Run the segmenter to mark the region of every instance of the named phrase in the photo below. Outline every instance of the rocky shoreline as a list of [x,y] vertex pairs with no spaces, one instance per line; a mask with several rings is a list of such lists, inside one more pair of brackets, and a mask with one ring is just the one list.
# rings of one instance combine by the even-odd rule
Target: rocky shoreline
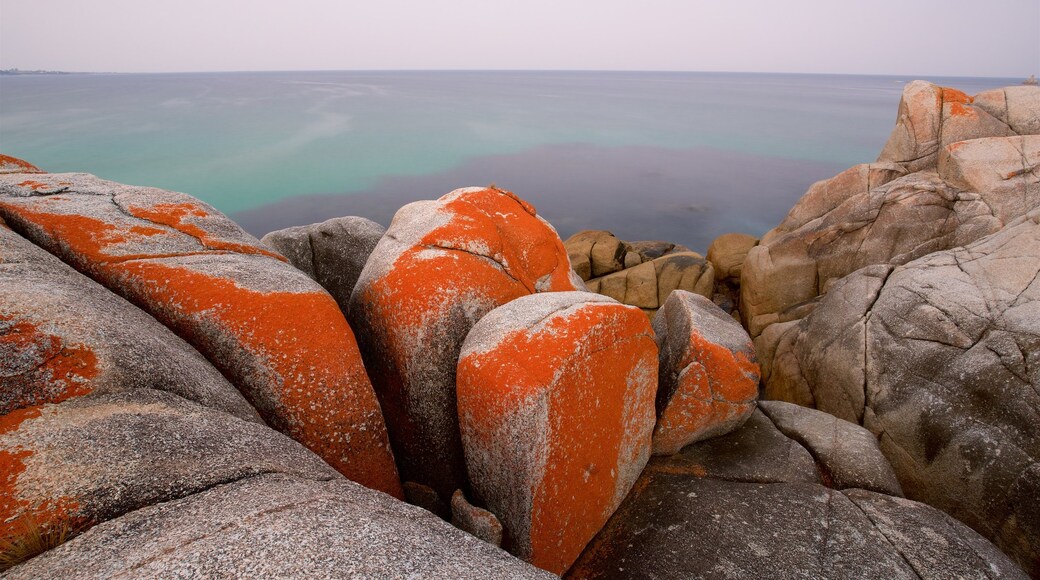
[[52,174],[0,155],[0,568],[7,578],[155,577],[690,578],[775,577],[1040,578],[1040,89],[1019,85],[975,95],[917,81],[905,89],[895,129],[878,159],[813,185],[777,227],[760,237],[726,233],[702,255],[667,242],[626,242],[605,231],[583,231],[565,241],[523,198],[495,187],[467,188],[402,207],[387,228],[356,216],[273,232],[258,240],[210,206],[185,194],[108,182],[87,174]]

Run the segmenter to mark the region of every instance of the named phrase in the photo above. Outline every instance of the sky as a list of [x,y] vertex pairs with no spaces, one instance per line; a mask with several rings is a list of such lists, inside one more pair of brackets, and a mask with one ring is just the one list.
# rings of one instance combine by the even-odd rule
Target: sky
[[731,71],[905,75],[1023,77],[1040,73],[1040,0],[872,0],[864,3],[847,0],[524,0],[505,2],[487,0],[0,0],[0,68],[109,72],[188,72],[192,71],[470,69]]

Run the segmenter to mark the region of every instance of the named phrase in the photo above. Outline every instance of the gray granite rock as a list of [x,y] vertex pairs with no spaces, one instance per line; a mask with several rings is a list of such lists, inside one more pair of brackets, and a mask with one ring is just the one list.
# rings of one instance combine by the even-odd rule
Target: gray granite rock
[[7,228],[0,220],[0,415],[21,408],[93,393],[99,394],[140,389],[161,389],[246,420],[260,422],[260,417],[238,391],[199,353],[155,319]]
[[301,270],[324,287],[334,298],[345,313],[353,289],[368,258],[385,231],[382,226],[371,220],[361,217],[349,216],[336,218],[319,223],[288,228],[268,233],[261,240],[286,257],[292,265]]
[[858,488],[895,496],[903,496],[901,487],[891,466],[879,448],[877,440],[874,435],[859,425],[843,420],[824,412],[781,401],[759,401],[759,407],[783,434],[800,443],[813,455],[828,487],[840,490]]
[[339,478],[328,482],[310,481],[283,474],[267,474],[207,489],[185,498],[141,509],[96,527],[69,542],[9,571],[10,580],[36,578],[68,579],[89,577],[126,578],[425,578],[437,579],[544,578],[553,577],[458,529],[423,510]]
[[911,578],[1026,578],[1015,564],[967,527],[925,505],[858,490],[842,493],[819,485],[792,483],[757,484],[725,481],[649,470],[623,505],[566,575],[570,578]]

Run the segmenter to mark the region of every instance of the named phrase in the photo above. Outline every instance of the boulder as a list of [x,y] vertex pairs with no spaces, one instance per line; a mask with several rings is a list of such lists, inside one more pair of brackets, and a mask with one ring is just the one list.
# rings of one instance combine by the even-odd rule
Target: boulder
[[367,260],[385,231],[382,226],[366,218],[350,216],[331,219],[320,223],[283,229],[266,234],[260,241],[270,246],[287,258],[291,264],[316,281],[332,295],[343,312],[347,311],[350,295]]
[[241,420],[223,412],[198,405],[172,394],[140,387],[132,391],[79,396],[63,402],[23,408],[0,416],[0,464],[4,467],[0,480],[0,538],[16,537],[25,521],[44,529],[66,526],[74,532],[150,505],[183,497],[220,484],[265,473],[287,473],[314,479],[330,479],[338,476],[330,467],[299,444],[261,424]]
[[510,192],[492,188],[457,189],[436,201],[415,202],[401,208],[369,259],[352,294],[348,316],[358,334],[365,361],[386,416],[391,438],[404,479],[434,488],[446,503],[456,489],[466,488],[455,395],[455,370],[462,342],[472,326],[488,311],[513,299],[536,292],[580,289],[581,281],[572,271],[563,245],[552,226],[537,216],[534,208]]
[[681,290],[672,293],[654,319],[653,327],[659,351],[659,385],[656,398],[657,422],[653,437],[653,454],[672,454],[690,443],[724,434],[740,426],[753,411],[758,394],[759,370],[751,340],[740,324],[705,297]]
[[1007,223],[1035,208],[1040,206],[1040,135],[983,138],[953,143],[940,151],[938,171],[943,180],[954,187],[964,191],[978,192],[982,199],[992,210],[995,217],[1002,223]]
[[665,241],[653,240],[655,241],[643,241],[627,242],[628,250],[628,254],[636,254],[640,257],[640,262],[653,260],[672,253],[687,252],[691,252],[691,249],[683,245]]
[[819,409],[859,421],[880,439],[880,447],[894,468],[907,497],[938,507],[990,538],[1033,574],[1040,574],[1040,516],[1035,498],[1040,496],[1040,425],[1035,419],[1040,412],[1040,315],[1040,210],[1034,210],[997,233],[960,248],[938,252],[899,267],[874,267],[859,271],[837,284],[808,317],[788,327],[778,340],[778,352],[772,365],[770,383],[801,385],[797,389],[767,390],[769,396],[781,396],[798,389]]
[[20,159],[6,155],[0,154],[0,174],[21,173],[29,174],[38,173],[45,173],[34,165]]
[[759,406],[782,433],[804,446],[816,460],[827,486],[837,489],[859,488],[893,496],[903,496],[902,490],[891,465],[879,449],[877,439],[863,427],[820,411],[781,401],[760,401]]
[[653,401],[657,383],[657,349],[649,322],[639,310],[587,292],[526,295],[492,311],[473,327],[462,348],[458,368],[458,412],[468,471],[474,491],[503,524],[509,550],[515,555],[555,574],[565,571],[624,498],[649,458],[654,418]]
[[747,234],[737,233],[726,233],[715,238],[709,246],[706,258],[712,265],[714,269],[716,280],[720,282],[728,280],[739,282],[741,268],[748,252],[759,243],[758,238]]
[[1008,126],[1019,135],[1040,135],[1040,87],[1032,86],[1009,86],[1003,88],[990,90],[976,95],[973,102],[974,106],[985,111]]
[[269,424],[301,442],[350,478],[400,497],[401,492],[379,405],[366,375],[351,329],[330,294],[214,209],[186,195],[157,189],[122,185],[84,174],[0,174],[0,216],[15,230],[152,315],[195,347],[231,381]]
[[248,421],[261,422],[256,412],[227,380],[193,348],[147,314],[10,230],[0,220],[0,394],[0,416],[19,409],[86,395],[149,389],[163,390]]
[[253,578],[428,578],[432,579],[545,578],[553,577],[423,511],[340,478],[329,481],[311,481],[287,474],[271,473],[212,487],[188,497],[140,509],[103,524],[7,573],[9,579],[106,577]]
[[489,511],[477,507],[470,504],[461,490],[456,490],[451,503],[451,523],[456,527],[486,542],[498,547],[502,546],[503,534],[503,527],[495,515]]
[[627,245],[608,231],[600,230],[588,230],[579,232],[567,239],[564,243],[569,258],[575,270],[583,280],[599,277],[624,269],[626,264]]
[[989,542],[959,522],[926,505],[861,490],[835,491],[817,484],[797,483],[758,484],[701,478],[649,469],[637,484],[634,491],[566,575],[570,578],[733,578],[754,577],[783,578],[1025,578],[1021,571]]
[[714,290],[714,272],[712,266],[699,254],[692,252],[674,252],[627,269],[588,281],[588,290],[613,298],[621,303],[652,311],[656,311],[673,291],[680,290],[697,293],[710,298]]

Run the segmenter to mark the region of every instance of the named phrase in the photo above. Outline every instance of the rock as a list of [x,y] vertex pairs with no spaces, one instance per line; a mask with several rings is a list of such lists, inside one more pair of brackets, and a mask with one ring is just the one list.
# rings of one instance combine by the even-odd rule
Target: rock
[[552,578],[547,574],[516,559],[499,549],[458,530],[425,511],[341,479],[319,483],[284,474],[267,474],[204,490],[189,497],[144,508],[98,526],[80,536],[8,572],[10,580],[34,578],[132,577],[233,578],[427,578],[435,579]]
[[653,399],[657,384],[657,350],[647,318],[638,310],[592,293],[573,292],[538,294],[519,298],[489,313],[474,326],[462,348],[458,369],[458,411],[468,471],[475,493],[501,521],[507,538],[507,548],[515,555],[555,574],[564,572],[624,498],[649,457],[654,418]]
[[598,279],[598,288],[597,292],[623,303],[641,308],[654,309],[659,307],[659,293],[656,267],[653,262],[645,262],[636,267],[624,270]]
[[653,437],[653,454],[672,454],[690,443],[724,434],[740,426],[753,411],[758,393],[759,371],[753,346],[747,334],[739,324],[704,296],[680,290],[671,294],[655,318],[653,326],[660,355],[660,375],[656,406],[658,418]]
[[[880,447],[893,466],[907,497],[942,509],[987,536],[1033,574],[1040,574],[1040,516],[1035,498],[1040,496],[1040,424],[1034,419],[1040,412],[1040,376],[1035,371],[1040,361],[1040,212],[1035,210],[996,233],[963,247],[932,254],[899,267],[877,267],[854,273],[835,287],[809,316],[787,329],[779,343],[788,353],[782,366],[775,361],[771,373],[782,383],[801,382],[819,409],[841,416],[862,417],[862,424],[880,438]],[[833,328],[843,329],[836,337]]]
[[422,508],[432,513],[445,520],[450,520],[452,516],[452,510],[440,497],[435,490],[428,486],[414,482],[407,481],[402,484],[404,490],[406,501],[411,504]]
[[298,440],[350,478],[400,497],[401,491],[379,406],[367,377],[351,330],[333,299],[323,289],[211,207],[186,195],[152,188],[126,186],[83,174],[0,175],[0,215],[13,229],[149,313],[195,347],[235,385],[270,425]]
[[758,238],[747,234],[737,233],[727,233],[719,236],[713,240],[708,249],[707,260],[713,265],[716,281],[733,280],[739,282],[741,268],[748,252],[753,247],[758,244]]
[[731,578],[754,577],[783,578],[1025,578],[1021,571],[1005,556],[970,529],[928,506],[862,490],[836,491],[815,484],[795,483],[756,484],[692,477],[648,469],[629,498],[568,572],[568,578]]
[[11,231],[0,221],[0,396],[0,415],[20,409],[94,393],[101,394],[143,389],[163,390],[248,421],[261,422],[260,417],[231,384],[195,350],[147,314]]
[[625,304],[651,310],[659,308],[674,290],[684,290],[710,297],[714,289],[714,273],[712,267],[700,255],[693,252],[671,253],[640,265],[588,281],[589,290],[605,295]]
[[637,241],[633,242],[627,242],[629,253],[637,253],[642,261],[650,261],[672,253],[685,252],[691,252],[690,248],[682,245],[664,241]]
[[212,486],[265,473],[280,472],[318,479],[336,478],[336,472],[300,445],[261,424],[243,421],[217,410],[203,407],[166,392],[141,388],[127,392],[85,395],[62,402],[19,409],[0,417],[0,465],[5,466],[0,479],[0,538],[15,535],[25,518],[44,528],[66,525],[76,531],[143,507],[193,494]]
[[290,263],[316,281],[332,295],[343,312],[347,311],[350,295],[367,260],[385,231],[383,227],[375,222],[362,217],[351,216],[331,219],[321,223],[287,228],[266,234],[260,241],[272,247],[288,259]]
[[25,173],[29,174],[36,173],[45,173],[34,165],[20,159],[6,155],[0,154],[0,174],[21,173]]
[[799,443],[781,433],[765,414],[756,408],[741,426],[727,434],[686,446],[674,455],[653,457],[646,469],[716,479],[757,483],[818,483],[822,482],[812,455]]
[[576,270],[583,280],[599,277],[621,270],[625,268],[627,248],[626,244],[607,231],[601,230],[585,230],[577,233],[564,242],[568,255]]
[[831,178],[814,183],[790,211],[778,227],[768,232],[761,242],[766,243],[783,233],[794,231],[817,219],[824,217],[854,195],[861,195],[907,174],[906,170],[896,163],[874,163],[856,165]]
[[461,490],[456,490],[451,503],[451,523],[456,527],[476,537],[497,547],[502,546],[503,534],[502,525],[494,514],[486,510],[474,506],[469,503]]
[[985,203],[992,208],[995,216],[1001,223],[1007,223],[1035,208],[1040,206],[1040,134],[1020,137],[993,137],[953,143],[940,151],[938,170],[940,175],[948,184],[965,191],[978,192]]
[[884,494],[901,497],[903,493],[892,467],[879,449],[877,439],[863,427],[820,411],[781,401],[761,401],[758,405],[783,434],[797,441],[810,451],[819,466],[828,487],[841,490],[853,488],[864,489]]
[[571,270],[564,247],[553,227],[537,216],[535,209],[512,193],[492,188],[467,188],[453,191],[436,201],[416,202],[401,208],[365,266],[351,299],[349,316],[359,338],[366,364],[387,419],[391,439],[405,480],[429,485],[447,502],[456,489],[467,488],[458,425],[455,390],[455,370],[461,345],[469,330],[487,311],[521,296],[542,291],[575,290],[582,282]]
[[1027,86],[1009,86],[1004,88],[987,91],[975,96],[973,105],[983,110],[1007,125],[1018,135],[1040,135],[1040,88]]

